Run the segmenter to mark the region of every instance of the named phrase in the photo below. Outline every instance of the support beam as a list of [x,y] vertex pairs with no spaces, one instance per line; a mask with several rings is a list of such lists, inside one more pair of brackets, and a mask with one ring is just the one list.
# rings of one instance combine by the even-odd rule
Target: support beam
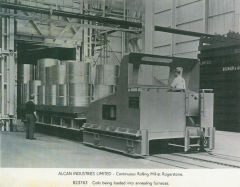
[[82,43],[82,35],[80,35],[83,30],[83,27],[80,27],[76,32],[73,37],[72,39],[74,40],[77,39],[79,40],[80,39]]
[[16,10],[20,10],[30,12],[40,13],[43,14],[57,16],[61,16],[71,18],[76,18],[85,20],[94,21],[101,23],[105,23],[114,25],[118,25],[122,28],[127,28],[131,27],[138,28],[142,28],[142,24],[138,22],[132,22],[123,20],[119,20],[115,19],[102,17],[89,15],[77,13],[70,12],[58,10],[51,10],[47,8],[37,7],[32,6],[24,5],[13,3],[4,2],[0,2],[0,6],[3,8],[11,9]]
[[[77,30],[74,25],[72,25],[71,30],[72,30],[75,35],[77,31]],[[65,17],[64,16],[65,21],[69,22],[70,24],[71,20],[69,18]],[[61,10],[62,12],[62,9],[59,5],[58,7],[60,11]]]
[[[144,20],[144,42],[143,40],[144,46],[144,52],[147,53],[153,53],[153,44],[154,26],[154,18],[153,14],[154,8],[154,2],[153,0],[149,0],[146,2],[142,2],[145,3]],[[144,1],[146,0],[142,0]]]
[[[38,34],[42,36],[43,34],[42,33],[35,22],[33,20],[29,20],[29,22],[37,32]],[[27,16],[28,16],[30,15],[26,12],[22,12]]]
[[71,26],[69,23],[68,25],[66,25],[64,29],[57,35],[57,38],[61,38],[64,34],[65,32],[66,34],[67,30],[69,30]]
[[35,42],[40,43],[44,42],[45,37],[44,36],[36,35],[32,35],[34,34],[30,35],[25,33],[15,33],[15,40],[18,41],[22,41]]
[[16,104],[17,98],[16,91],[17,87],[16,82],[16,75],[17,77],[16,68],[15,53],[14,36],[15,28],[14,19],[12,18],[2,18],[1,16],[1,27],[0,31],[1,37],[0,51],[1,55],[0,59],[1,65],[1,91],[2,89],[1,96],[1,117],[9,117],[9,116],[13,117],[16,113]]
[[182,29],[177,29],[166,27],[159,26],[155,26],[155,31],[165,32],[170,33],[182,35],[185,35],[195,37],[203,37],[201,36],[213,37],[214,35],[203,33],[191,31],[181,30]]

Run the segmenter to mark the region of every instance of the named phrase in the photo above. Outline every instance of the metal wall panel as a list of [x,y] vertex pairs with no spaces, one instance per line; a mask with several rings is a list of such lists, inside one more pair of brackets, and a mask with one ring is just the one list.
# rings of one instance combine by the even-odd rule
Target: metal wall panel
[[178,7],[190,4],[192,4],[196,3],[203,0],[177,0],[176,3],[176,4]]
[[154,13],[163,12],[167,10],[170,10],[172,6],[172,1],[168,0],[163,0],[165,1],[161,0],[155,0],[154,3]]
[[178,55],[181,54],[198,52],[198,47],[199,41],[197,40],[193,41],[189,41],[183,42],[176,44],[176,53],[174,54]]
[[184,51],[186,52],[182,53],[175,54],[175,56],[185,58],[189,58],[196,59],[197,55],[198,55],[198,51],[194,51],[188,52]]
[[171,10],[166,10],[166,11],[159,13],[155,13],[155,20],[154,20],[156,25],[167,26],[165,27],[171,26]]
[[220,0],[222,1],[216,0],[210,0],[209,3],[209,16],[214,16],[212,15],[218,16],[216,15],[222,14],[226,12],[233,11],[235,10],[234,5],[234,1],[236,0]]
[[180,6],[177,6],[176,15],[176,25],[190,22],[194,22],[196,20],[202,19],[203,16],[202,15],[203,5],[203,1],[196,1],[193,3]]
[[153,53],[156,54],[160,55],[171,56],[171,45],[169,44],[168,46],[164,46],[156,47],[153,49]]
[[227,13],[223,15],[220,15],[209,18],[209,33],[213,34],[216,33],[221,34],[225,34],[231,30],[232,32],[234,29],[234,13]]
[[[168,27],[170,27],[172,24],[172,11],[171,13],[172,2],[170,1],[159,1],[155,0],[154,5],[154,24],[157,25]],[[154,32],[153,35],[153,53],[156,54],[167,55],[171,55],[171,48],[172,34],[160,32]]]
[[[240,1],[236,0],[170,0],[155,0],[154,7],[154,21],[156,25],[165,26],[191,31],[204,32],[206,31],[211,34],[225,34],[231,31],[240,32],[240,13]],[[170,55],[182,57],[190,57],[197,58],[198,50],[198,38],[179,35],[168,34],[161,32],[154,32],[154,42],[153,46],[154,48],[153,52],[156,54],[163,53],[163,55],[169,54]],[[206,6],[206,2],[210,3]],[[205,19],[205,15],[207,15],[207,19]],[[174,2],[176,3],[174,6]]]
[[154,32],[154,36],[155,40],[154,38],[153,43],[154,48],[157,48],[161,46],[165,47],[167,45],[171,45],[171,43],[172,35],[167,33]]

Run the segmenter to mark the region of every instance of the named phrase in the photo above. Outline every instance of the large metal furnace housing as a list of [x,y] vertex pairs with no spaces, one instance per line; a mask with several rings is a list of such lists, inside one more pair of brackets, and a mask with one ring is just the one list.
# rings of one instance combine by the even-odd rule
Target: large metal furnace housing
[[201,38],[199,47],[200,53],[198,56],[200,60],[201,64],[200,69],[200,77],[201,75],[200,85],[201,89],[208,89],[210,88],[214,90],[214,118],[215,126],[217,130],[225,131],[240,132],[240,118],[239,114],[240,108],[240,83],[239,85],[240,77],[240,33],[229,32],[226,36],[217,35],[213,37],[203,37]]
[[[94,146],[101,147],[133,155],[149,155],[149,142],[152,140],[169,140],[169,144],[183,148],[186,152],[192,147],[200,147],[200,140],[203,136],[206,141],[205,147],[213,149],[214,145],[213,108],[213,93],[208,90],[203,90],[199,92],[199,64],[197,60],[191,59],[170,57],[136,53],[132,53],[124,57],[121,64],[119,81],[116,93],[104,98],[92,102],[88,108],[87,121],[83,126],[83,143]],[[156,67],[169,67],[167,81],[160,80],[158,85],[154,84],[150,85],[139,85],[139,78],[141,71],[140,67],[146,65]],[[178,92],[169,91],[169,83],[173,76],[174,68],[182,65],[184,69],[183,77],[185,78],[187,87],[186,91]],[[174,140],[183,140],[183,145],[177,144]],[[129,68],[132,71],[129,73]]]

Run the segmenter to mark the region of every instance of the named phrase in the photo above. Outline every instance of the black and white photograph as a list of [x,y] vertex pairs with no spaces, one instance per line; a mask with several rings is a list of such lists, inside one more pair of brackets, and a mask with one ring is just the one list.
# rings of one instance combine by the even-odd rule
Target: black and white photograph
[[239,187],[240,167],[240,15],[240,0],[0,0],[0,182],[0,186],[21,186],[25,187],[40,186],[94,186],[98,187],[119,186],[159,186],[180,187],[191,186],[220,187],[224,186]]

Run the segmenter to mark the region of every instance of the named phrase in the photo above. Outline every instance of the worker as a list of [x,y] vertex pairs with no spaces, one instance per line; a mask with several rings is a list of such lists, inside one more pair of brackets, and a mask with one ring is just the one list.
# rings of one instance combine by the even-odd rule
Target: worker
[[184,78],[182,76],[183,68],[181,67],[177,67],[175,70],[174,75],[175,77],[171,85],[171,89],[174,90],[184,90],[186,89],[185,82]]
[[28,101],[25,105],[26,108],[25,109],[26,128],[26,139],[30,139],[32,140],[37,138],[34,138],[34,131],[36,118],[35,113],[34,94],[30,96],[30,101]]

